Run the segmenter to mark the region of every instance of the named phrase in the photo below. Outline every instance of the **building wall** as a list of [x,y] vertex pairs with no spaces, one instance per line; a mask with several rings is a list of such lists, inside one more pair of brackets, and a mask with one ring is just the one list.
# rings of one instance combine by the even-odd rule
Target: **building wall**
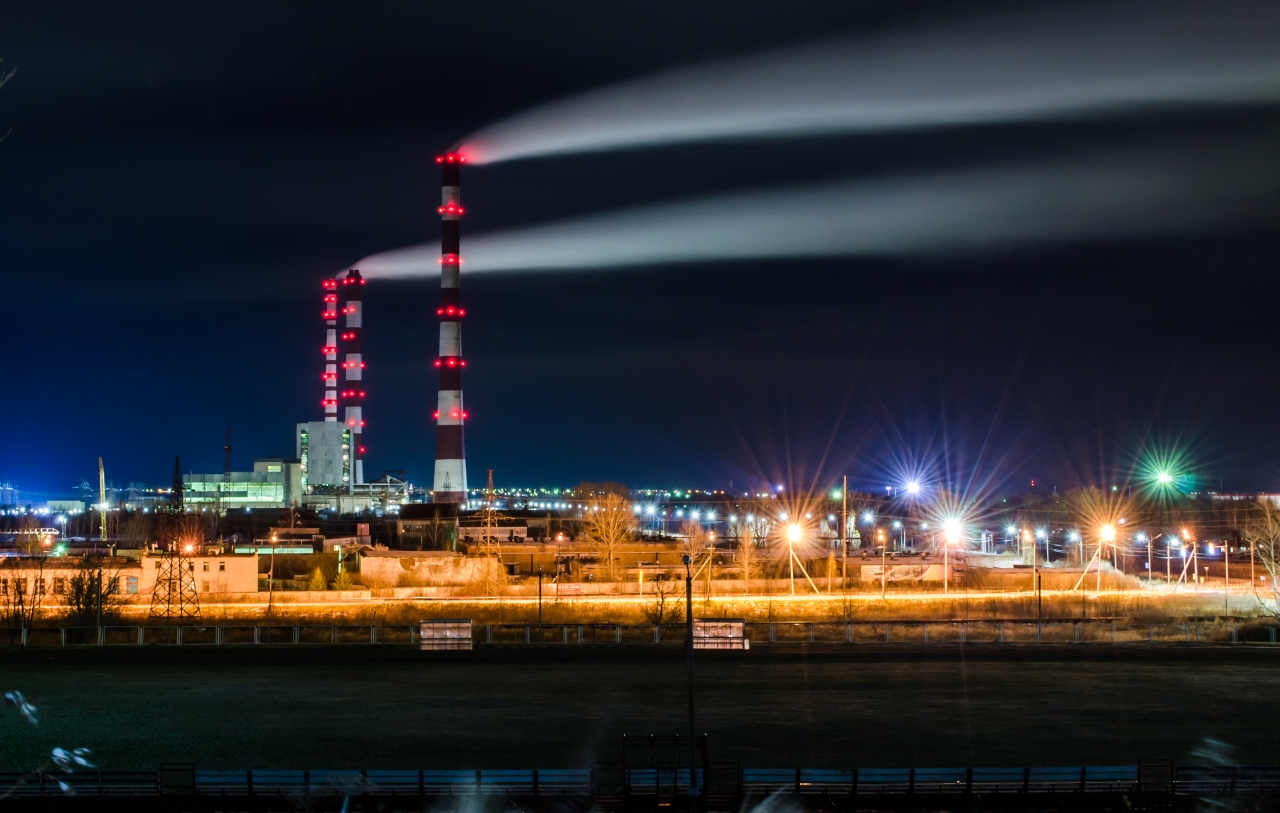
[[359,567],[360,579],[367,587],[463,586],[483,581],[490,570],[501,570],[501,563],[489,558],[471,557],[443,551],[406,552],[402,551],[366,551],[361,554]]
[[[250,593],[258,590],[257,555],[229,555],[219,556],[193,556],[185,559],[193,576],[197,594]],[[96,570],[99,562],[92,560],[86,565],[68,557],[51,557],[43,560],[44,568],[40,568],[37,559],[9,559],[0,564],[0,592],[13,588],[18,580],[23,580],[28,591],[35,589],[35,580],[42,577],[45,581],[46,604],[58,605],[58,595],[65,590],[66,581],[87,570]],[[140,561],[113,559],[102,562],[104,577],[107,581],[116,580],[119,594],[127,598],[148,598],[154,591],[160,569],[160,556],[143,556]]]
[[[258,556],[254,554],[227,554],[218,556],[193,555],[184,559],[194,577],[197,594],[214,593],[233,593],[256,592],[258,588]],[[153,593],[160,570],[161,557],[144,555],[141,561],[140,592]]]

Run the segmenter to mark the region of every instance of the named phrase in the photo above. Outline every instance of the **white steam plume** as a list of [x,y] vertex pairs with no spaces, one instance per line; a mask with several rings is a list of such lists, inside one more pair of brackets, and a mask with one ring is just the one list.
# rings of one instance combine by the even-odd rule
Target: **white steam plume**
[[[1209,151],[1164,145],[1114,153],[867,181],[847,182],[722,196],[630,209],[491,234],[469,235],[463,240],[465,272],[529,269],[581,269],[757,258],[959,253],[1049,242],[1134,237],[1212,230],[1254,221],[1275,205],[1278,170],[1268,151],[1271,141],[1238,139]],[[438,273],[439,243],[394,250],[367,257],[356,265],[369,278],[410,278]]]
[[601,89],[542,106],[491,125],[465,139],[460,148],[473,164],[532,157],[743,137],[811,135],[1036,120],[1105,113],[1146,106],[1270,103],[1280,100],[1280,7],[1274,0],[1219,0],[1213,1],[1071,6],[1043,3],[1018,16],[953,24],[924,31],[836,42],[676,70]]

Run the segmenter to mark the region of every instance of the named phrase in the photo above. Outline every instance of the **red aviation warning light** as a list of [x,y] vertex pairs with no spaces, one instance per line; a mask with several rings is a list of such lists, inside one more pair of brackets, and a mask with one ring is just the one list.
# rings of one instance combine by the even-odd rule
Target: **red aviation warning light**
[[463,207],[454,203],[450,203],[439,207],[438,208],[438,213],[442,215],[452,215],[459,216],[465,214],[465,211]]
[[447,153],[441,156],[437,156],[436,161],[438,164],[447,163],[465,163],[466,157],[456,153]]

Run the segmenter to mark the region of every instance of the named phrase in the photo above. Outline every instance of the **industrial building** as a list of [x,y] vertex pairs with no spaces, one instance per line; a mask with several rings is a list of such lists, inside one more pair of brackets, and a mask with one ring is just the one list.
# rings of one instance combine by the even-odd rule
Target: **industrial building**
[[306,495],[348,488],[352,485],[352,432],[345,424],[327,420],[297,423],[296,442],[296,456],[300,464],[301,489]]
[[194,511],[204,507],[216,507],[220,509],[247,508],[280,508],[300,505],[303,496],[301,463],[297,459],[273,458],[255,459],[253,472],[230,472],[215,474],[183,474],[183,504]]

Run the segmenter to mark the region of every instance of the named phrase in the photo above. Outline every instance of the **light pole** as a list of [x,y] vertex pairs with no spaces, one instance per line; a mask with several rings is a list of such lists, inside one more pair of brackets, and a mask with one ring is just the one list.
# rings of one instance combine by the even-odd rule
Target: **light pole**
[[684,553],[682,560],[686,570],[686,653],[687,675],[688,715],[690,746],[689,786],[690,808],[691,813],[696,813],[698,790],[696,772],[695,712],[694,701],[692,588],[691,556]]
[[543,626],[543,612],[542,608],[543,598],[543,570],[540,564],[537,571],[538,575],[538,620],[540,628]]
[[795,596],[794,583],[794,563],[795,559],[794,548],[794,544],[800,541],[802,534],[802,530],[799,524],[793,523],[786,528],[786,537],[788,545],[789,555],[788,559],[789,565],[789,569],[790,589],[791,595]]
[[948,519],[944,524],[944,594],[949,593],[949,582],[950,578],[949,561],[949,549],[951,545],[959,542],[961,537],[961,525],[959,519]]
[[842,477],[842,488],[841,492],[842,502],[841,529],[840,535],[842,550],[842,591],[848,588],[847,579],[847,528],[848,510],[847,487],[847,476]]
[[1107,524],[1100,529],[1099,540],[1096,590],[1100,592],[1103,544],[1113,544],[1116,537],[1116,530],[1113,525]]

